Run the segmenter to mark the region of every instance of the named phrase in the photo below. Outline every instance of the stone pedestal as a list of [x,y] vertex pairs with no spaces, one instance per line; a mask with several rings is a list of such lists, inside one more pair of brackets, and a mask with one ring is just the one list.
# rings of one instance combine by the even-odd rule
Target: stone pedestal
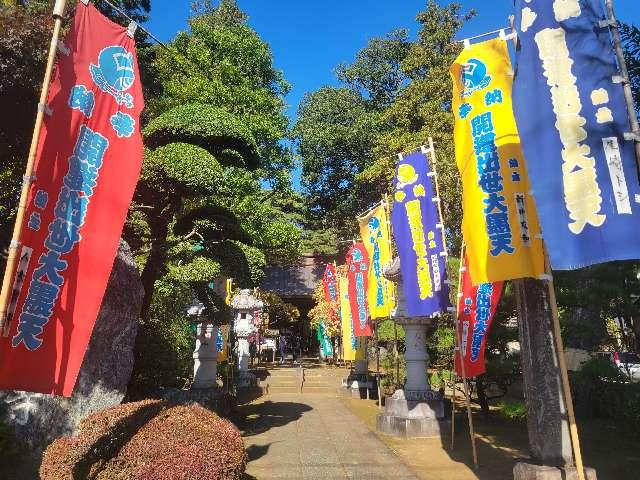
[[[573,467],[567,467],[561,468],[548,466],[544,466],[519,462],[514,468],[513,472],[514,476],[514,480],[578,480],[577,468]],[[592,468],[585,468],[585,475],[587,480],[597,480],[596,471]]]
[[442,396],[437,392],[430,389],[427,376],[428,358],[426,346],[426,331],[430,320],[425,318],[397,318],[397,320],[404,328],[406,349],[405,356],[407,367],[407,378],[404,390],[397,390],[392,397],[386,399],[384,412],[377,416],[377,431],[405,438],[414,437],[439,437],[448,422],[444,420],[444,406]]
[[403,438],[424,437],[440,437],[442,433],[446,429],[449,422],[444,419],[444,408],[442,396],[438,392],[430,390],[420,392],[397,390],[392,397],[386,397],[384,412],[377,416],[377,431]]
[[[570,436],[558,362],[553,335],[552,317],[547,286],[543,281],[529,279],[514,281],[518,311],[524,393],[527,407],[527,422],[530,452],[533,462],[541,465],[519,464],[514,469],[514,479],[537,479],[574,478],[568,476],[571,471],[575,473]],[[590,468],[591,474],[595,478],[595,472]],[[563,470],[567,475],[561,477]]]
[[249,340],[245,337],[238,337],[238,349],[237,353],[238,359],[238,387],[242,388],[255,386],[257,382],[255,375],[249,371],[250,354],[249,347]]
[[365,338],[360,337],[357,341],[359,345],[358,348],[362,348],[361,345],[364,344],[365,358],[361,360],[355,360],[354,367],[347,378],[342,380],[342,385],[345,390],[341,392],[356,398],[373,398],[370,393],[376,388],[376,394],[377,396],[377,391],[374,379],[368,375],[368,360],[365,355],[367,351]]
[[194,362],[194,372],[192,388],[204,389],[217,387],[217,347],[216,345],[217,327],[209,322],[201,322],[196,325],[196,346],[193,354]]

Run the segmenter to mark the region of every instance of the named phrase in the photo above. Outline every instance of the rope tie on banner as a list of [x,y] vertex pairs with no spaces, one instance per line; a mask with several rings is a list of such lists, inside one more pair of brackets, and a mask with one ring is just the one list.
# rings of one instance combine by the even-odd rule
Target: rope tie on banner
[[57,40],[57,45],[56,43],[57,49],[62,55],[69,56],[71,52],[70,53],[70,49],[60,40]]
[[52,108],[47,105],[42,103],[38,103],[37,107],[37,111],[46,114],[47,116],[51,116],[53,113],[53,112]]

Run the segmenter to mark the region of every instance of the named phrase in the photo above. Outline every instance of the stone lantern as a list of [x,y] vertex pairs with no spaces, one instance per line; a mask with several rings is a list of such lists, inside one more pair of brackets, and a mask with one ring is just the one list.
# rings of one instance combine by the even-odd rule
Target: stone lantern
[[214,324],[213,319],[206,315],[206,311],[204,305],[196,300],[188,309],[187,314],[195,325],[196,335],[196,344],[193,355],[194,363],[194,370],[192,388],[200,389],[213,388],[217,387],[217,347],[216,343],[217,337],[217,328]]
[[426,317],[410,317],[406,309],[406,301],[403,292],[399,258],[396,258],[392,263],[383,269],[383,275],[396,284],[397,299],[395,312],[391,315],[397,323],[401,324],[405,331],[405,341],[406,345],[405,354],[407,377],[404,388],[395,392],[392,397],[386,399],[384,412],[377,416],[377,429],[385,433],[402,437],[439,437],[444,423],[444,410],[443,399],[439,392],[432,390],[428,382],[428,355],[426,345],[426,337],[427,329],[432,323],[433,319]]
[[250,351],[249,348],[249,337],[258,333],[258,326],[255,322],[256,318],[261,318],[262,310],[264,306],[262,301],[255,297],[249,289],[242,290],[231,299],[230,305],[233,310],[233,330],[237,339],[238,377],[238,387],[251,387],[257,384],[256,378],[249,370]]

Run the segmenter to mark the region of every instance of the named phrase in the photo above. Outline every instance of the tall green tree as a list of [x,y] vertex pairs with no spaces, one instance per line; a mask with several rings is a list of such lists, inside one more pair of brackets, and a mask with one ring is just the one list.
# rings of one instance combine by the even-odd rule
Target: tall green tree
[[442,7],[435,0],[429,0],[425,10],[417,15],[420,28],[417,41],[412,43],[410,51],[401,64],[401,69],[407,80],[396,98],[382,114],[382,122],[389,127],[380,136],[373,152],[375,160],[358,178],[364,189],[387,190],[391,188],[398,153],[416,150],[427,142],[428,137],[433,137],[438,155],[438,168],[445,219],[455,247],[459,244],[461,217],[458,178],[453,145],[453,127],[454,119],[451,109],[452,86],[448,69],[462,49],[454,40],[459,29],[473,16],[473,12],[463,14],[461,4],[455,2]]
[[221,301],[206,287],[209,281],[221,274],[234,278],[240,286],[254,286],[260,283],[266,262],[288,261],[298,255],[299,233],[295,222],[279,215],[282,211],[272,202],[279,190],[262,190],[260,181],[288,165],[288,154],[279,144],[287,125],[282,98],[287,88],[280,72],[274,69],[270,49],[247,24],[234,2],[226,1],[218,8],[207,8],[190,20],[191,32],[179,34],[171,46],[171,51],[159,51],[155,63],[163,95],[148,102],[151,115],[158,113],[143,131],[148,150],[128,232],[144,263],[142,278],[146,293],[143,316],[148,313],[152,301],[155,282],[167,275],[175,281],[191,284],[201,302],[215,310],[221,306]]
[[292,133],[302,160],[302,178],[307,198],[309,213],[308,225],[312,231],[330,230],[340,238],[351,238],[358,235],[354,216],[372,203],[379,201],[380,192],[363,188],[355,182],[356,177],[372,163],[374,147],[380,134],[386,127],[382,120],[381,114],[397,96],[406,78],[399,66],[411,47],[405,30],[396,30],[384,37],[372,39],[367,46],[358,53],[353,63],[337,66],[337,76],[343,85],[336,87],[325,87],[304,96],[298,110],[298,120]]
[[629,74],[631,86],[634,94],[634,98],[636,113],[640,116],[640,30],[637,26],[630,24],[621,24],[620,28],[626,62]]

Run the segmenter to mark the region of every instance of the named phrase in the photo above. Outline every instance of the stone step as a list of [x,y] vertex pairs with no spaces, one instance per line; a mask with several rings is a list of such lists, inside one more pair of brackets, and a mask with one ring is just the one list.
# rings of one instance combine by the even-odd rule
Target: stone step
[[268,390],[268,394],[299,394],[300,390],[299,386],[295,387],[281,386],[269,386],[267,392]]
[[336,391],[335,388],[328,387],[324,387],[310,386],[305,385],[303,388],[302,393],[305,394],[335,394]]

